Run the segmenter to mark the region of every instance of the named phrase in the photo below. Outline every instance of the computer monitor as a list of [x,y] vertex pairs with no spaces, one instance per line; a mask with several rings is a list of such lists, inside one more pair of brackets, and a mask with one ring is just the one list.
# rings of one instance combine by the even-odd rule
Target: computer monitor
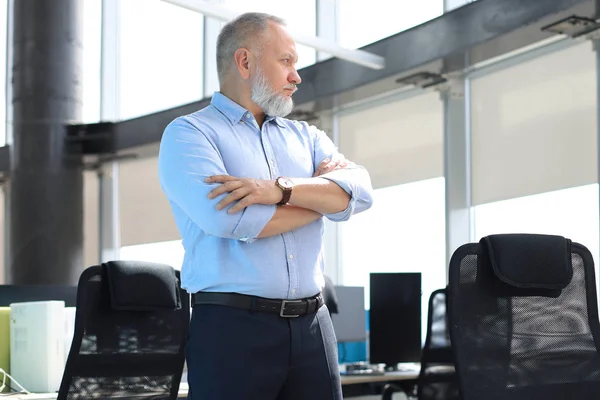
[[369,344],[369,360],[372,364],[385,363],[388,368],[395,368],[398,363],[411,362],[419,362],[421,354],[421,273],[370,273]]
[[338,343],[351,342],[357,342],[366,341],[366,324],[365,295],[363,287],[340,286],[334,286],[338,305],[338,313],[332,314],[331,318]]
[[8,306],[12,303],[30,302],[37,301],[52,301],[50,300],[64,301],[66,307],[76,307],[77,286],[65,285],[0,285],[0,306]]

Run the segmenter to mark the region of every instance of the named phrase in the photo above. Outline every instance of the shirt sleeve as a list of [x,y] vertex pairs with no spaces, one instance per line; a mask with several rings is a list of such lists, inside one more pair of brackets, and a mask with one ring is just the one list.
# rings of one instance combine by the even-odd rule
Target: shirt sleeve
[[[333,171],[320,176],[335,183],[350,195],[350,199],[348,207],[340,212],[326,215],[324,216],[333,221],[345,221],[349,219],[351,215],[359,213],[368,209],[372,206],[373,200],[373,190],[370,177],[368,171],[362,166],[356,164],[348,160],[348,164],[346,168]],[[316,170],[321,162],[327,158],[332,159],[340,154],[338,150],[330,138],[325,133],[314,126],[310,126],[309,129],[314,138],[314,144],[313,169]]]
[[213,175],[228,175],[218,151],[213,143],[198,128],[181,116],[166,127],[160,145],[158,161],[158,173],[161,186],[169,201],[179,208],[199,227],[207,234],[220,237],[250,242],[254,241],[273,216],[276,209],[275,205],[254,204],[235,214],[228,214],[227,209],[217,210],[216,205],[228,192],[211,200],[207,197],[210,191],[220,184],[210,184],[205,182],[206,178]]

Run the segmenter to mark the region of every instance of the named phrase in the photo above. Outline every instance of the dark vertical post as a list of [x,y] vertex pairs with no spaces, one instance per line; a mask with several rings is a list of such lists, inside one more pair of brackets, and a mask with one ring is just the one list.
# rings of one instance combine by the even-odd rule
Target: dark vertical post
[[13,0],[13,51],[12,72],[13,76],[11,166],[8,208],[10,215],[7,266],[9,284],[75,284],[83,265],[83,181],[81,159],[76,147],[67,143],[65,124],[79,122],[82,108],[82,35],[83,2],[79,0]]

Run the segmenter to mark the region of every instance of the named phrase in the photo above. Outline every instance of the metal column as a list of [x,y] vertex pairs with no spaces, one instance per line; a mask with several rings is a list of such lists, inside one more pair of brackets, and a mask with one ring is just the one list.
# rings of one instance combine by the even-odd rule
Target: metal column
[[13,56],[12,119],[13,123],[8,211],[10,215],[8,258],[9,282],[16,284],[75,284],[83,267],[83,181],[81,159],[78,149],[67,142],[65,124],[80,120],[82,108],[82,36],[83,4],[80,0],[19,0],[13,2]]
[[449,265],[449,261],[453,253],[459,246],[472,240],[471,201],[471,168],[470,145],[470,119],[468,113],[470,108],[469,91],[469,81],[463,77],[450,79],[448,87],[442,94],[444,105],[444,167],[446,202],[445,206],[446,212],[446,265]]

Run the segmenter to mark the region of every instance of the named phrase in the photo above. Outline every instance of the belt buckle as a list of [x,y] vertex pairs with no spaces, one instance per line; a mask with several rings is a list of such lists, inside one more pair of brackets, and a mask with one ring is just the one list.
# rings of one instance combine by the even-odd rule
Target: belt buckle
[[296,304],[301,305],[305,302],[301,300],[282,300],[282,303],[280,311],[280,317],[287,318],[295,318],[300,316],[300,314],[287,314],[285,313],[285,309],[287,304]]

